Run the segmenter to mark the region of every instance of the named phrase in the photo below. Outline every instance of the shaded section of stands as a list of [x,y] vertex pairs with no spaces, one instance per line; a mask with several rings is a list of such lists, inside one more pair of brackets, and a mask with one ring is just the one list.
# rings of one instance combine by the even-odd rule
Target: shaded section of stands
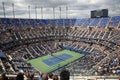
[[0,53],[0,58],[6,58],[6,57],[5,53],[1,52]]
[[82,54],[86,54],[84,55],[89,54],[91,53],[81,50],[75,49],[71,47],[64,47],[64,49],[65,49],[76,52]]

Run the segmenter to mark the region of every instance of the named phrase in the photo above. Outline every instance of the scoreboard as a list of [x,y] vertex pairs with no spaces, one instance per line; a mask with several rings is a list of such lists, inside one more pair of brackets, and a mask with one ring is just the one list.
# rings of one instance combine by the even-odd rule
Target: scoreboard
[[108,9],[103,9],[99,10],[95,10],[91,11],[91,18],[95,18],[102,17],[108,17]]

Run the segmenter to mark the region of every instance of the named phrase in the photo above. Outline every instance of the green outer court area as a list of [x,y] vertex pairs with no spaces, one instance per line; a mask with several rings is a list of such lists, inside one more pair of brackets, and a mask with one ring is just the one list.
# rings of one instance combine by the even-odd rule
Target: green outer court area
[[72,51],[67,50],[63,50],[55,53],[52,54],[55,56],[57,56],[61,54],[67,54],[72,56],[74,56],[70,58],[64,61],[63,61],[51,66],[46,65],[43,61],[43,60],[48,59],[52,57],[54,56],[48,55],[47,55],[34,59],[28,61],[28,63],[30,63],[36,68],[40,71],[44,73],[47,73],[55,70],[66,65],[67,64],[71,63],[71,62],[80,58],[84,56],[84,54],[77,53]]

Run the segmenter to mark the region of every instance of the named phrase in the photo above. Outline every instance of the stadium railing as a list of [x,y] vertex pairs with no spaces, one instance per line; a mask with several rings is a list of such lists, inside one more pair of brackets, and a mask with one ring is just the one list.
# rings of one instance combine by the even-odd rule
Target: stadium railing
[[[118,76],[70,76],[70,80],[120,80],[120,77]],[[15,79],[17,75],[7,75],[7,76],[10,80],[14,80]],[[34,76],[34,80],[38,80],[38,76]],[[27,78],[28,77],[24,76],[24,80],[27,80]]]

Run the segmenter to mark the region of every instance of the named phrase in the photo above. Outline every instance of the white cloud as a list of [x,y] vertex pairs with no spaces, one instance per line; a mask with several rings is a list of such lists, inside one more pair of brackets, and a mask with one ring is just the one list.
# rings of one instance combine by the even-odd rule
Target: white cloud
[[106,8],[109,9],[109,16],[116,16],[120,15],[120,0],[1,0],[0,9],[0,17],[3,17],[3,12],[2,8],[3,10],[2,2],[6,3],[5,4],[6,16],[8,17],[12,17],[12,3],[14,3],[15,7],[14,5],[15,13],[16,17],[23,18],[28,18],[28,6],[30,5],[31,18],[35,18],[35,6],[37,6],[38,19],[39,18],[41,18],[41,8],[39,7],[43,7],[43,14],[44,18],[53,18],[53,7],[55,7],[55,14],[56,18],[59,18],[60,13],[59,8],[60,6],[62,9],[61,8],[62,18],[65,18],[66,17],[65,13],[66,15],[66,6],[68,6],[68,17],[71,18],[77,18],[90,17],[90,12],[91,10],[102,9]]

